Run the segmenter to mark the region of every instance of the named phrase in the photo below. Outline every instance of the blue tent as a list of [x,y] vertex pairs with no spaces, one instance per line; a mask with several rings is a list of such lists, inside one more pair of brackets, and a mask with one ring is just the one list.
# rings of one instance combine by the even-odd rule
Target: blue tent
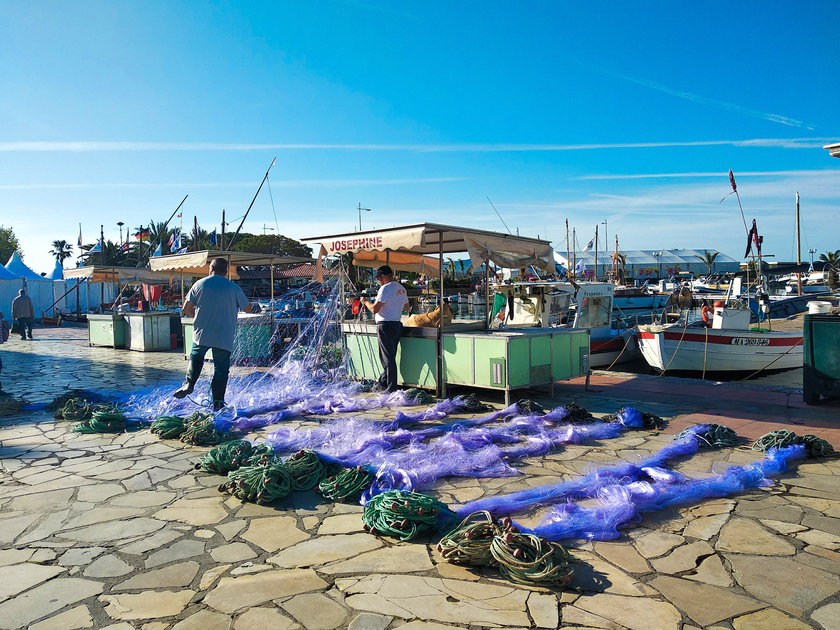
[[16,279],[18,276],[9,271],[0,263],[0,280],[5,279]]
[[13,253],[9,260],[5,265],[6,269],[17,277],[24,277],[30,279],[42,279],[42,277],[25,265],[16,252]]
[[54,268],[51,272],[46,275],[46,278],[52,280],[63,280],[63,273],[64,269],[60,262],[57,260]]

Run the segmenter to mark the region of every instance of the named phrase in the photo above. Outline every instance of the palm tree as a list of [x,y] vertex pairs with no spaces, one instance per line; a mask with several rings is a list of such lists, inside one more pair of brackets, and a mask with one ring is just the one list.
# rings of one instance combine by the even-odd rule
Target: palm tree
[[830,264],[834,265],[840,262],[840,250],[836,250],[834,251],[828,251],[824,254],[820,254],[819,261]]
[[705,249],[703,256],[695,256],[708,267],[708,275],[711,276],[713,267],[715,260],[719,254],[719,252],[712,253]]
[[55,257],[58,263],[62,265],[64,260],[72,256],[73,246],[64,240],[56,240],[52,242],[53,249],[51,249],[49,253]]

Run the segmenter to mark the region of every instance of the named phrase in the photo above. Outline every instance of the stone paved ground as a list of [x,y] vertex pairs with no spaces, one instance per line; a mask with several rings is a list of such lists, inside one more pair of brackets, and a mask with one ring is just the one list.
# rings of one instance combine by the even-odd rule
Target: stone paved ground
[[[840,462],[836,459],[803,462],[769,488],[650,515],[614,542],[575,542],[577,592],[518,587],[503,580],[495,570],[470,570],[444,562],[429,539],[406,544],[363,533],[357,506],[328,503],[313,493],[296,493],[275,506],[243,504],[216,491],[221,477],[195,471],[192,465],[206,449],[160,440],[146,431],[104,436],[72,434],[73,423],[53,420],[51,413],[33,411],[0,418],[0,628],[74,630],[78,628],[210,630],[434,629],[452,627],[663,629],[840,629]],[[669,419],[665,432],[634,432],[617,439],[565,447],[550,456],[526,461],[520,477],[488,480],[446,479],[431,493],[451,504],[580,476],[592,468],[622,459],[633,461],[660,448],[684,427],[701,421],[725,424],[751,440],[779,426],[820,435],[840,448],[837,401],[806,409],[796,392],[599,373],[586,391],[581,381],[557,386],[554,401],[531,391],[528,395],[551,407],[573,401],[598,414],[613,412],[626,403]],[[70,388],[85,387],[116,391],[179,382],[185,364],[180,353],[143,354],[88,347],[83,329],[36,329],[37,341],[1,345],[4,389],[24,393],[30,402],[48,401]],[[696,477],[752,461],[761,454],[741,448],[702,452],[675,467]],[[526,524],[538,520],[538,514],[516,515]],[[370,414],[386,418],[392,410]]]

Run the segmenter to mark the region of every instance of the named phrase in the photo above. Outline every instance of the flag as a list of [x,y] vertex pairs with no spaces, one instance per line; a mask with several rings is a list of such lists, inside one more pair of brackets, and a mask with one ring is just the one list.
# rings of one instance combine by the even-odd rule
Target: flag
[[182,217],[182,213],[180,213],[176,215],[178,217],[176,218],[180,218]]
[[583,251],[584,253],[590,251],[593,247],[595,242],[595,238],[592,238],[586,246]]
[[97,241],[97,242],[89,251],[88,249],[88,254],[91,254],[96,253],[101,251],[101,242]]
[[179,238],[180,230],[176,228],[172,233],[168,241],[168,245],[171,252],[180,247],[175,245],[177,239]]
[[182,246],[181,241],[181,231],[177,230],[175,234],[173,234],[174,238],[173,246],[174,250],[180,250]]
[[133,235],[140,241],[150,241],[150,231],[147,229],[141,229]]
[[753,219],[751,228],[748,233],[747,245],[744,257],[746,258],[750,255],[753,245],[755,245],[757,255],[761,255],[761,245],[763,242],[763,237],[758,235],[758,233],[755,219]]
[[129,251],[130,247],[129,241],[125,241],[122,246],[121,249],[127,251]]
[[210,233],[209,238],[209,244],[211,247],[217,245],[217,233],[215,227],[214,230]]
[[586,271],[586,267],[584,259],[580,259],[576,264],[574,270],[575,274],[582,274]]
[[161,241],[158,245],[158,246],[153,255],[153,257],[162,256],[163,252],[162,246],[162,242]]
[[178,254],[182,254],[187,252],[188,251],[188,247],[183,247],[177,251]]
[[81,248],[83,243],[82,239],[82,235],[81,228],[80,226],[80,230],[77,242],[78,247],[80,247]]

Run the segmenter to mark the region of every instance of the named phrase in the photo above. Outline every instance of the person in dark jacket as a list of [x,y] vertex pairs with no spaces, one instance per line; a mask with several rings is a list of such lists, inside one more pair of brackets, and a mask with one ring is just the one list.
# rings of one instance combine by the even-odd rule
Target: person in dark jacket
[[21,335],[21,339],[26,340],[28,331],[28,339],[33,339],[32,332],[32,322],[35,316],[33,303],[30,297],[26,295],[26,291],[23,288],[19,290],[19,295],[12,302],[12,317],[18,322],[18,331]]

